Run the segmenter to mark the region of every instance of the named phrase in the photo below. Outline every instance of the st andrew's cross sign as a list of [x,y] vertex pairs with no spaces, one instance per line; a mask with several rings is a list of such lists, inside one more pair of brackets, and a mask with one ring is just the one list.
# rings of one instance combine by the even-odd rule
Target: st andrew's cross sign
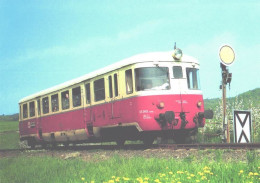
[[233,119],[234,125],[234,131],[235,143],[250,143],[251,141],[251,133],[252,129],[251,116],[251,111],[244,111],[234,110],[233,116],[234,120]]

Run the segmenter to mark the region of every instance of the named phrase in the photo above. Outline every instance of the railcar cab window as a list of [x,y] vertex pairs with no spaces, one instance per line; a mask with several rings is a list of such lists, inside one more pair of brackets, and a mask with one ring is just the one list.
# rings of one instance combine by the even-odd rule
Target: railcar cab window
[[35,115],[35,102],[34,101],[29,103],[30,117],[34,117]]
[[166,90],[170,89],[169,76],[168,68],[166,67],[147,67],[145,68],[139,68],[135,69],[136,88],[137,91],[154,90]]
[[89,83],[85,85],[86,95],[86,104],[90,104],[91,102],[90,88],[90,83]]
[[69,91],[67,91],[69,90],[65,91],[61,93],[62,99],[62,108],[63,110],[68,109],[69,109],[70,105],[69,98]]
[[180,66],[173,66],[173,75],[175,79],[179,79],[184,77],[183,76],[182,67]]
[[79,87],[73,88],[72,91],[73,105],[73,107],[76,107],[81,106],[81,90],[80,85]]
[[58,94],[53,95],[51,97],[52,111],[52,112],[56,112],[59,111],[59,105]]
[[28,116],[28,108],[27,104],[23,104],[23,118],[27,118]]
[[94,87],[95,101],[97,101],[104,100],[105,98],[105,91],[104,78],[94,81]]
[[42,104],[43,108],[42,106],[43,110],[43,114],[45,114],[49,113],[49,101],[48,97],[46,97],[42,99]]
[[192,90],[200,90],[200,86],[199,73],[199,69],[195,68],[186,68],[187,80],[188,88]]
[[129,94],[133,93],[133,83],[132,74],[132,70],[130,69],[128,70],[126,70],[125,73],[126,87],[126,93]]

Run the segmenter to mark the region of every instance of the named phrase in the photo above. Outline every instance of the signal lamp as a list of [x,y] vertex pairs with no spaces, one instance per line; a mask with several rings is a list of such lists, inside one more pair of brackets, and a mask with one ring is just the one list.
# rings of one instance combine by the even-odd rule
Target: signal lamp
[[221,63],[225,65],[225,66],[229,66],[234,62],[235,58],[235,54],[233,49],[231,49],[233,48],[227,45],[225,45],[221,47],[219,52],[220,60],[221,58]]

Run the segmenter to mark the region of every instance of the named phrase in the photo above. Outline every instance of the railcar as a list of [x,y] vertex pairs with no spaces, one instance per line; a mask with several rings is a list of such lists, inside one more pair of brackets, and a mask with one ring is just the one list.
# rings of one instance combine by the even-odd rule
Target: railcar
[[160,137],[173,137],[176,143],[183,143],[187,140],[196,135],[199,127],[204,127],[205,123],[205,118],[211,118],[213,114],[211,110],[204,110],[204,105],[202,93],[200,89],[199,74],[199,63],[195,58],[182,54],[181,50],[177,48],[173,51],[169,52],[156,52],[136,55],[81,77],[50,88],[24,98],[19,101],[19,106],[20,110],[19,121],[20,141],[27,141],[29,146],[53,144],[51,145],[62,144],[67,145],[73,143],[101,142],[112,141],[116,141],[118,145],[123,145],[126,140],[141,140],[146,144],[152,144],[155,138]]

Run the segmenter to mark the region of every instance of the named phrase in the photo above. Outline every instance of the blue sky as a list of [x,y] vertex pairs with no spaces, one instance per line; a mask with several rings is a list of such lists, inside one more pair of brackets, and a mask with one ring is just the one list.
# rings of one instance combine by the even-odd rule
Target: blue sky
[[222,97],[219,88],[221,78],[218,53],[221,46],[225,44],[231,45],[235,49],[236,58],[234,64],[230,67],[233,77],[230,90],[226,95],[231,97],[246,91],[260,87],[259,73],[260,69],[260,4],[257,0],[253,1],[215,1],[209,4],[207,0],[185,1],[177,1],[133,0],[129,1],[111,0],[107,1],[69,0],[30,0],[0,0],[0,114],[12,114],[18,112],[18,101],[23,97],[83,75],[90,72],[136,54],[157,51],[167,51],[172,50],[176,41],[178,47],[182,49],[184,53],[195,57],[200,61],[201,67],[200,75],[204,98],[211,98]]

